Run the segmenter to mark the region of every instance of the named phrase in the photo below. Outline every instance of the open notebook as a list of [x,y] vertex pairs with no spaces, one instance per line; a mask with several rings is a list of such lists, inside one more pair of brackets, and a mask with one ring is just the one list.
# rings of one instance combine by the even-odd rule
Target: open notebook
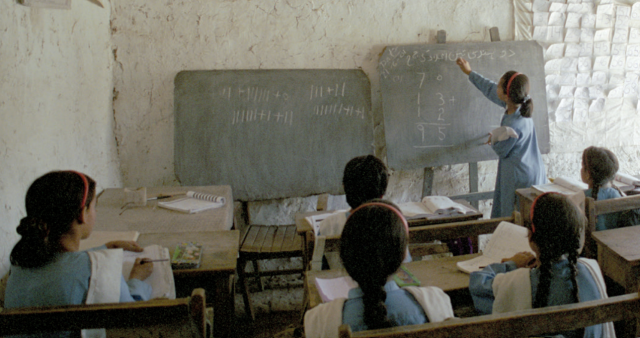
[[426,218],[432,218],[446,216],[451,216],[471,214],[475,213],[476,211],[466,206],[456,202],[445,196],[425,196],[421,202],[411,202],[400,204],[398,206],[403,214],[407,219]]

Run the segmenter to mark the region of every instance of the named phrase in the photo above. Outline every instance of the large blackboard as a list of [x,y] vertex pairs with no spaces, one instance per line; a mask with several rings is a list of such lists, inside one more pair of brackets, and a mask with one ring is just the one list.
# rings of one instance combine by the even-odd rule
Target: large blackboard
[[388,163],[393,169],[408,169],[498,159],[491,147],[485,144],[489,132],[499,126],[504,109],[487,100],[469,81],[467,76],[461,72],[455,61],[460,56],[469,61],[473,70],[496,82],[506,71],[514,70],[528,75],[530,82],[530,94],[534,103],[533,117],[541,153],[549,153],[549,133],[542,48],[536,41],[512,41],[508,42],[462,43],[392,46],[386,48],[379,62]]
[[175,109],[175,172],[182,185],[231,185],[235,199],[246,201],[302,196],[323,193],[340,194],[343,168],[352,157],[373,153],[373,131],[370,84],[362,70],[222,70],[216,71],[181,71],[175,78],[174,104]]

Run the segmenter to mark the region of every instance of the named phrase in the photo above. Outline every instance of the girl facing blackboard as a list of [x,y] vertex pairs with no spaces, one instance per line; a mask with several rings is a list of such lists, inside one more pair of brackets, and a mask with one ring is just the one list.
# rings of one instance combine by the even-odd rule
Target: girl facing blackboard
[[472,70],[467,60],[459,58],[455,61],[462,71],[468,75],[469,79],[489,100],[506,109],[500,124],[504,129],[506,137],[496,137],[490,133],[489,143],[499,157],[498,171],[494,193],[491,218],[504,217],[512,214],[516,200],[515,193],[516,189],[525,188],[547,182],[544,166],[538,145],[534,122],[531,118],[533,111],[533,102],[528,93],[529,87],[529,81],[527,76],[514,71],[507,71],[497,83],[487,79]]

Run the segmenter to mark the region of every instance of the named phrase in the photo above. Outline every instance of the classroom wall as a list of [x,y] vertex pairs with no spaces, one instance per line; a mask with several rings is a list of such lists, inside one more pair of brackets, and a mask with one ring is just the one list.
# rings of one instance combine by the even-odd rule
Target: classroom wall
[[[112,19],[113,42],[116,53],[114,76],[116,135],[125,185],[142,186],[177,184],[173,166],[173,78],[180,70],[211,69],[333,68],[363,68],[371,80],[376,129],[376,145],[378,154],[385,156],[379,89],[378,58],[384,46],[389,44],[434,43],[437,30],[446,29],[448,41],[489,41],[488,29],[497,25],[504,40],[513,40],[513,6],[511,0],[422,1],[306,0],[228,1],[199,1],[185,0],[154,2],[139,0],[113,0]],[[422,190],[422,171],[394,173],[390,195],[396,202],[419,198]],[[466,166],[449,166],[436,170],[436,193],[463,193],[468,180]],[[291,222],[287,213],[308,202],[295,200],[288,202],[267,202],[260,205],[252,214],[264,214],[268,223]],[[480,185],[490,191],[494,183],[495,163],[481,166]]]
[[71,10],[38,9],[18,5],[15,0],[0,0],[0,116],[0,209],[0,276],[8,271],[10,250],[18,238],[15,229],[24,214],[24,197],[29,184],[39,176],[54,169],[73,169],[85,172],[98,181],[101,188],[122,185],[113,133],[114,121],[111,105],[112,77],[109,20],[109,3],[103,0],[106,10],[86,1],[74,1]]

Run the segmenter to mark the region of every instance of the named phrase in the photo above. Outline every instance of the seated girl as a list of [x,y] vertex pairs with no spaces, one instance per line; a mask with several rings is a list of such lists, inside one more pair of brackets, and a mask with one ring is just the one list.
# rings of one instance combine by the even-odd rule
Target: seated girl
[[[596,261],[578,257],[584,243],[584,235],[586,219],[579,209],[566,196],[554,193],[545,193],[535,199],[531,211],[531,225],[528,236],[530,246],[535,256],[529,252],[519,253],[510,258],[504,259],[502,263],[491,264],[482,270],[471,274],[469,287],[476,309],[483,314],[499,313],[527,309],[536,308],[602,299],[607,297],[604,281],[599,267]],[[560,333],[566,337],[611,337],[614,328],[610,323],[591,326],[580,330]]]
[[[10,255],[11,267],[6,289],[5,308],[10,308],[124,302],[149,299],[152,287],[143,281],[153,272],[153,263],[144,263],[139,258],[135,263],[127,282],[122,275],[122,250],[105,250],[117,248],[133,251],[143,251],[135,242],[117,241],[89,251],[79,251],[80,240],[86,238],[91,234],[96,218],[96,182],[82,173],[71,171],[56,171],[44,175],[33,182],[26,194],[26,215],[19,224],[17,231],[22,237],[14,247]],[[60,335],[72,335],[67,332]]]
[[[613,183],[614,178],[619,168],[618,160],[614,153],[607,149],[592,146],[585,149],[582,156],[581,178],[590,188],[584,192],[586,197],[592,197],[596,200],[605,200],[625,196]],[[619,213],[610,213],[597,216],[596,231],[618,228],[618,221]]]
[[381,200],[375,200],[361,205],[350,214],[341,235],[340,256],[347,272],[360,286],[349,291],[347,299],[337,299],[309,310],[304,317],[304,325],[307,338],[318,337],[338,337],[338,329],[341,324],[349,324],[353,332],[358,331],[442,321],[454,316],[449,297],[440,289],[435,287],[411,287],[401,288],[393,281],[392,276],[400,267],[405,256],[408,238],[408,225],[398,208],[389,202]]

